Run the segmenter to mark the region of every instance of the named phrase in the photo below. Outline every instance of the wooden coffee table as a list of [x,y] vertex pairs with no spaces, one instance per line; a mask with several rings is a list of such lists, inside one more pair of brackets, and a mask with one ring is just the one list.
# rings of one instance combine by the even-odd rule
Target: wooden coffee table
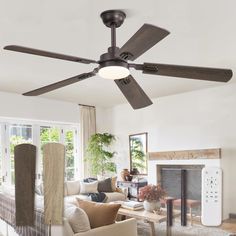
[[[120,208],[118,212],[119,215],[123,216],[123,218],[130,217],[140,220],[142,220],[146,223],[150,223],[149,224],[151,228],[151,235],[153,236],[157,235],[155,233],[155,223],[161,223],[167,221],[166,211],[164,210],[162,210],[161,214],[157,214],[143,210],[132,210],[124,208]],[[180,211],[173,211],[173,216],[174,218],[180,215]],[[168,226],[167,227],[167,232],[170,230]]]

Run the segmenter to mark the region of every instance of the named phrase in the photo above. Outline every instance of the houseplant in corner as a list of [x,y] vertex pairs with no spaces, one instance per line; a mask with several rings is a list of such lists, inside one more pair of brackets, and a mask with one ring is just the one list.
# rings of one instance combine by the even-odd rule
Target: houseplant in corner
[[92,135],[90,139],[88,144],[86,158],[85,160],[88,161],[90,168],[90,172],[95,178],[99,175],[103,177],[107,174],[116,173],[116,166],[113,160],[115,153],[115,152],[110,151],[111,146],[115,140],[115,136],[111,134],[107,133],[97,133],[93,135]]
[[158,210],[160,207],[160,199],[162,199],[166,196],[166,192],[162,189],[160,185],[148,185],[139,189],[139,199],[144,201],[143,205],[145,210],[148,211],[153,212],[153,210]]

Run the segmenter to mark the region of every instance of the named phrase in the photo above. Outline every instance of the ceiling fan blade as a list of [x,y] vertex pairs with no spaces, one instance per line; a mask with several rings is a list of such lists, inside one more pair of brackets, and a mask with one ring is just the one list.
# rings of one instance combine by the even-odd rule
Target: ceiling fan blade
[[98,63],[94,60],[92,60],[78,57],[67,55],[51,52],[42,50],[25,47],[21,46],[13,45],[8,45],[10,46],[5,46],[4,49],[7,50],[13,51],[30,54],[47,57],[64,60],[76,62],[87,64],[96,63]]
[[81,74],[67,79],[65,80],[60,81],[43,87],[27,92],[22,95],[26,96],[36,96],[52,91],[69,85],[83,80],[89,78],[93,76],[97,73],[97,69],[94,69],[94,71],[86,73]]
[[166,30],[149,24],[144,24],[124,45],[118,50],[117,55],[124,59],[133,61],[144,53],[164,38],[170,33]]
[[176,65],[160,64],[149,63],[146,63],[142,64],[130,64],[130,68],[131,66],[137,70],[142,70],[144,74],[149,74],[165,76],[178,77],[192,79],[211,81],[222,82],[227,82],[231,79],[233,74],[232,70],[228,69],[212,68],[201,67],[185,66]]
[[121,79],[119,79],[115,80],[115,82],[119,88],[130,104],[133,108],[134,109],[136,109],[143,108],[152,104],[152,102],[150,99],[136,81],[130,74],[128,77]]

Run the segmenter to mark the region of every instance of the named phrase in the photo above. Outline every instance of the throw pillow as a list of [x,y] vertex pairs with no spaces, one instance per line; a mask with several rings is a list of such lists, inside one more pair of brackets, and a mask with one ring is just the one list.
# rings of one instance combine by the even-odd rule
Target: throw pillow
[[79,180],[77,181],[69,181],[65,182],[66,187],[67,191],[67,195],[76,195],[80,193],[80,182]]
[[90,177],[88,178],[83,179],[83,182],[89,183],[95,181],[99,180],[96,178]]
[[85,232],[91,229],[88,216],[87,215],[83,209],[77,207],[73,207],[73,206],[65,209],[65,214],[64,214],[66,218],[67,218],[70,225],[74,233],[78,233]]
[[98,182],[98,192],[113,192],[111,178],[107,178],[107,179],[99,181]]
[[80,192],[81,194],[96,193],[98,192],[98,181],[95,181],[90,183],[80,182]]
[[109,203],[98,203],[87,201],[81,200],[77,198],[79,207],[83,209],[87,214],[89,219],[91,228],[95,228],[103,226],[108,225],[115,223],[115,221],[117,214],[118,211],[121,206],[121,204]]
[[111,183],[113,192],[115,192],[117,187],[117,177],[116,176],[111,178]]

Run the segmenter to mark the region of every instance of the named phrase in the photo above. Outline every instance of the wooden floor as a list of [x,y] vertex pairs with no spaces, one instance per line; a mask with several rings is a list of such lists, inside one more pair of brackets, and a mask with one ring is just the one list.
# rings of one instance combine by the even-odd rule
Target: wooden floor
[[222,229],[228,231],[232,233],[236,233],[236,219],[228,219],[227,221],[226,219],[220,227]]

